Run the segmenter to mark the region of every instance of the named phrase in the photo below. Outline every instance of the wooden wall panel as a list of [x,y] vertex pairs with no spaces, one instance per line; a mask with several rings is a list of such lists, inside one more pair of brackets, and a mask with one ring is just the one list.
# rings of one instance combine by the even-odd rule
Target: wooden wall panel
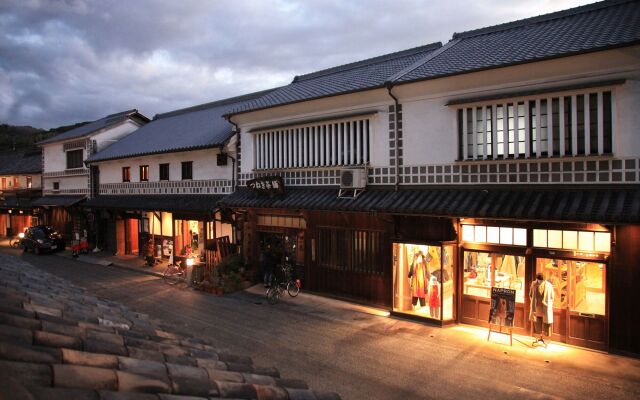
[[638,312],[638,293],[640,289],[640,225],[616,226],[615,235],[616,243],[614,247],[609,270],[609,282],[610,302],[609,306],[610,324],[610,349],[615,352],[628,353],[640,356],[640,341],[637,334],[640,330],[640,312]]

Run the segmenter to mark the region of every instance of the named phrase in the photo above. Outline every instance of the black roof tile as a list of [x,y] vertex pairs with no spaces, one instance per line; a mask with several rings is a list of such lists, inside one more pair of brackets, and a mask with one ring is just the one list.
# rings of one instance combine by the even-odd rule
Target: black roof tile
[[466,32],[454,34],[452,41],[446,44],[437,56],[419,61],[400,76],[394,77],[394,82],[401,83],[512,65],[571,55],[640,43],[640,2],[636,0],[615,0],[601,2],[522,20]]
[[228,111],[231,114],[251,111],[325,97],[376,88],[383,87],[386,81],[399,72],[424,58],[427,54],[443,46],[438,42],[357,62],[331,68],[295,77],[290,84],[276,89],[261,97]]
[[15,151],[6,151],[0,152],[0,175],[36,174],[41,173],[42,171],[42,154],[38,148],[37,150]]
[[87,200],[83,205],[84,207],[97,208],[109,208],[116,209],[158,211],[179,212],[210,212],[215,210],[219,201],[225,196],[223,195],[196,195],[191,194],[187,195],[102,195]]
[[92,162],[154,154],[209,148],[219,146],[225,143],[232,135],[232,125],[223,116],[226,112],[235,107],[245,104],[269,91],[269,90],[217,101],[156,115],[152,121],[144,126],[97,153],[90,156],[87,161]]

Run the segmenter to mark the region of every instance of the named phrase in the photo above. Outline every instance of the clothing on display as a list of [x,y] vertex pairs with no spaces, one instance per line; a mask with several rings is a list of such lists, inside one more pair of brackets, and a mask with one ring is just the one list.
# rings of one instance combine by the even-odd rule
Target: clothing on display
[[397,311],[435,319],[445,319],[450,320],[455,318],[454,311],[455,276],[453,262],[454,247],[450,245],[443,246],[403,243],[393,243],[393,310]]
[[427,289],[426,290],[427,278],[429,275],[428,269],[424,254],[420,251],[414,255],[414,260],[410,267],[408,274],[408,277],[411,281],[411,285],[412,301],[415,306],[418,298],[423,304],[426,297]]
[[434,318],[440,318],[440,302],[439,287],[440,285],[438,281],[435,276],[432,276],[430,280],[429,287],[429,300],[430,316]]
[[540,335],[538,339],[544,342],[543,336],[551,337],[553,320],[553,306],[555,295],[553,286],[549,281],[545,280],[543,274],[538,274],[537,279],[531,284],[529,296],[530,300],[530,313],[529,318],[532,323],[535,335]]

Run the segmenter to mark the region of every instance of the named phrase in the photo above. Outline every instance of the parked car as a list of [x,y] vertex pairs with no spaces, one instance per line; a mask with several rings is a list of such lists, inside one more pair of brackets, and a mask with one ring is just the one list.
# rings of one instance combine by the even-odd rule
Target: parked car
[[65,243],[62,237],[54,228],[47,226],[40,225],[38,226],[30,227],[25,232],[24,238],[22,240],[22,246],[24,251],[33,250],[35,254],[64,250],[65,248]]

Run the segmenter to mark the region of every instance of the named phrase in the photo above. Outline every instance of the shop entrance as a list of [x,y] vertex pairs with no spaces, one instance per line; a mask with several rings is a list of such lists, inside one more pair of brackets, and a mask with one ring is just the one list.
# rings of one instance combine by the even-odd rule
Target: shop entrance
[[491,305],[491,288],[495,287],[512,289],[516,290],[516,304],[514,316],[514,332],[521,334],[528,334],[528,288],[529,282],[524,254],[504,254],[500,252],[468,250],[464,249],[462,253],[463,259],[463,288],[461,312],[461,322],[481,326],[488,326],[489,313]]
[[259,232],[259,251],[265,254],[266,257],[272,257],[275,264],[282,265],[285,263],[295,266],[297,265],[298,239],[298,232],[294,231],[288,232]]
[[174,248],[176,252],[176,256],[187,256],[197,258],[204,254],[205,244],[206,236],[205,238],[204,221],[176,219],[174,222]]
[[139,255],[139,220],[132,218],[116,219],[116,255]]
[[606,350],[608,341],[606,295],[606,263],[594,261],[538,257],[535,262],[536,268],[536,273],[542,273],[547,281],[551,282],[554,288],[554,318],[552,339],[575,345],[603,350]]

